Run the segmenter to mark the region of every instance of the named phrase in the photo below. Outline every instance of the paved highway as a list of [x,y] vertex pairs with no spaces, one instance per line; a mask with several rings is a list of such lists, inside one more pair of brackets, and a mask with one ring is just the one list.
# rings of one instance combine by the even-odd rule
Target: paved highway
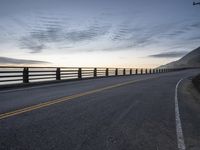
[[[190,125],[199,121],[188,123],[189,118],[196,117],[200,119],[200,117],[191,111],[187,113],[186,103],[182,103],[183,96],[181,95],[184,85],[184,80],[196,74],[200,73],[200,70],[185,70],[183,71],[149,75],[126,76],[103,78],[86,80],[36,86],[24,88],[0,91],[0,149],[3,150],[169,150],[200,149],[197,137],[200,138],[199,133],[193,136],[193,132],[200,130],[199,124]],[[192,140],[196,140],[196,143],[191,144]]]

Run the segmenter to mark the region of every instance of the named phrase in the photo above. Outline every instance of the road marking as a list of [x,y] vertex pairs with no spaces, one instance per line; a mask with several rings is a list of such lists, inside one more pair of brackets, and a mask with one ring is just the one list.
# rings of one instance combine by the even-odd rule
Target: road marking
[[13,116],[15,116],[23,113],[32,111],[38,109],[50,106],[51,105],[57,104],[62,102],[77,98],[84,96],[93,94],[99,92],[115,88],[123,86],[137,82],[141,81],[150,80],[148,79],[153,79],[156,77],[152,77],[150,78],[140,79],[132,81],[129,81],[113,85],[97,89],[89,91],[86,92],[73,95],[64,97],[57,99],[46,102],[45,102],[31,106],[16,110],[0,114],[0,120]]
[[175,92],[175,111],[176,127],[177,139],[178,149],[181,150],[186,150],[185,144],[184,142],[184,138],[182,128],[180,117],[179,109],[178,100],[178,87],[181,82],[183,79],[181,79],[181,81],[180,79],[176,85]]

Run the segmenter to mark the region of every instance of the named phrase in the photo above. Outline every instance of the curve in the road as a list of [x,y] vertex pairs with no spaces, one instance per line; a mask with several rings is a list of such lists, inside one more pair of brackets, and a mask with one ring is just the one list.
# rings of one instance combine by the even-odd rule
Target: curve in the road
[[10,117],[18,115],[24,113],[28,112],[42,108],[46,107],[59,103],[70,100],[84,96],[92,94],[106,90],[115,88],[123,86],[137,82],[146,80],[154,78],[155,77],[151,77],[146,79],[141,79],[125,82],[108,86],[101,88],[85,92],[73,95],[60,98],[59,99],[51,100],[50,101],[39,104],[38,104],[31,106],[16,110],[0,114],[0,120]]

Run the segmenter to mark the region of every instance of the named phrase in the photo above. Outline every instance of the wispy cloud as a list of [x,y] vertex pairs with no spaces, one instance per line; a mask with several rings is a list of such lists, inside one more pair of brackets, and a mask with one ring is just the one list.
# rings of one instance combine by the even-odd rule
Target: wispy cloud
[[152,55],[147,56],[149,57],[158,58],[175,58],[180,57],[188,53],[189,52],[183,51],[176,51],[172,52],[168,52],[160,53]]
[[101,36],[107,34],[110,27],[109,25],[99,25],[98,23],[94,23],[88,26],[84,27],[70,28],[67,23],[61,20],[61,21],[57,19],[49,17],[41,17],[39,23],[29,30],[28,29],[28,34],[20,38],[19,42],[20,46],[20,48],[24,49],[28,49],[31,50],[31,53],[38,53],[42,51],[43,49],[50,48],[49,45],[53,44],[55,45],[56,44],[60,46],[58,47],[69,47],[73,46],[78,43],[79,44],[82,42],[90,42],[95,40]]
[[22,59],[18,59],[6,57],[0,57],[0,64],[7,65],[13,64],[16,65],[20,65],[27,64],[25,65],[38,64],[46,64],[51,62],[41,61],[32,60]]
[[[63,50],[64,49],[68,52],[76,52],[83,51],[87,52],[98,51],[118,51],[127,49],[132,50],[136,50],[142,48],[147,48],[152,47],[159,46],[166,49],[170,49],[169,44],[174,47],[178,46],[183,49],[183,44],[187,41],[189,46],[189,42],[195,42],[199,41],[199,33],[197,29],[199,29],[200,23],[199,21],[187,22],[186,21],[155,25],[156,24],[139,24],[129,21],[124,21],[115,25],[112,21],[102,21],[102,19],[98,19],[94,18],[79,25],[75,24],[69,19],[63,18],[60,16],[40,15],[32,24],[22,20],[16,18],[12,20],[20,26],[24,27],[25,32],[23,34],[19,34],[19,38],[17,38],[18,45],[20,49],[25,49],[29,51],[29,53],[39,53],[44,50],[51,51],[51,49]],[[193,34],[194,30],[197,33]]]
[[101,27],[97,25],[93,25],[89,27],[89,28],[81,30],[77,30],[71,31],[65,33],[65,40],[69,41],[70,42],[77,43],[75,42],[89,41],[93,40],[108,33],[109,26],[101,26]]

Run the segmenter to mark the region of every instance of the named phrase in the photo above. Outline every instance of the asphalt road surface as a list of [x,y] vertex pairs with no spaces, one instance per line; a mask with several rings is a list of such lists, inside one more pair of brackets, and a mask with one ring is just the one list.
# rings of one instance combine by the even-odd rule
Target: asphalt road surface
[[[199,130],[200,121],[188,121],[197,115],[191,111],[188,114],[186,103],[181,102],[184,98],[183,93],[184,80],[196,74],[200,73],[200,70],[186,70],[181,71],[149,75],[139,75],[103,78],[53,84],[36,86],[24,88],[0,91],[0,149],[3,150],[179,150],[188,149],[199,150],[198,141],[194,145],[190,145],[190,141],[200,137],[192,133]],[[178,102],[176,106],[176,97]],[[185,79],[180,82],[181,78]]]

